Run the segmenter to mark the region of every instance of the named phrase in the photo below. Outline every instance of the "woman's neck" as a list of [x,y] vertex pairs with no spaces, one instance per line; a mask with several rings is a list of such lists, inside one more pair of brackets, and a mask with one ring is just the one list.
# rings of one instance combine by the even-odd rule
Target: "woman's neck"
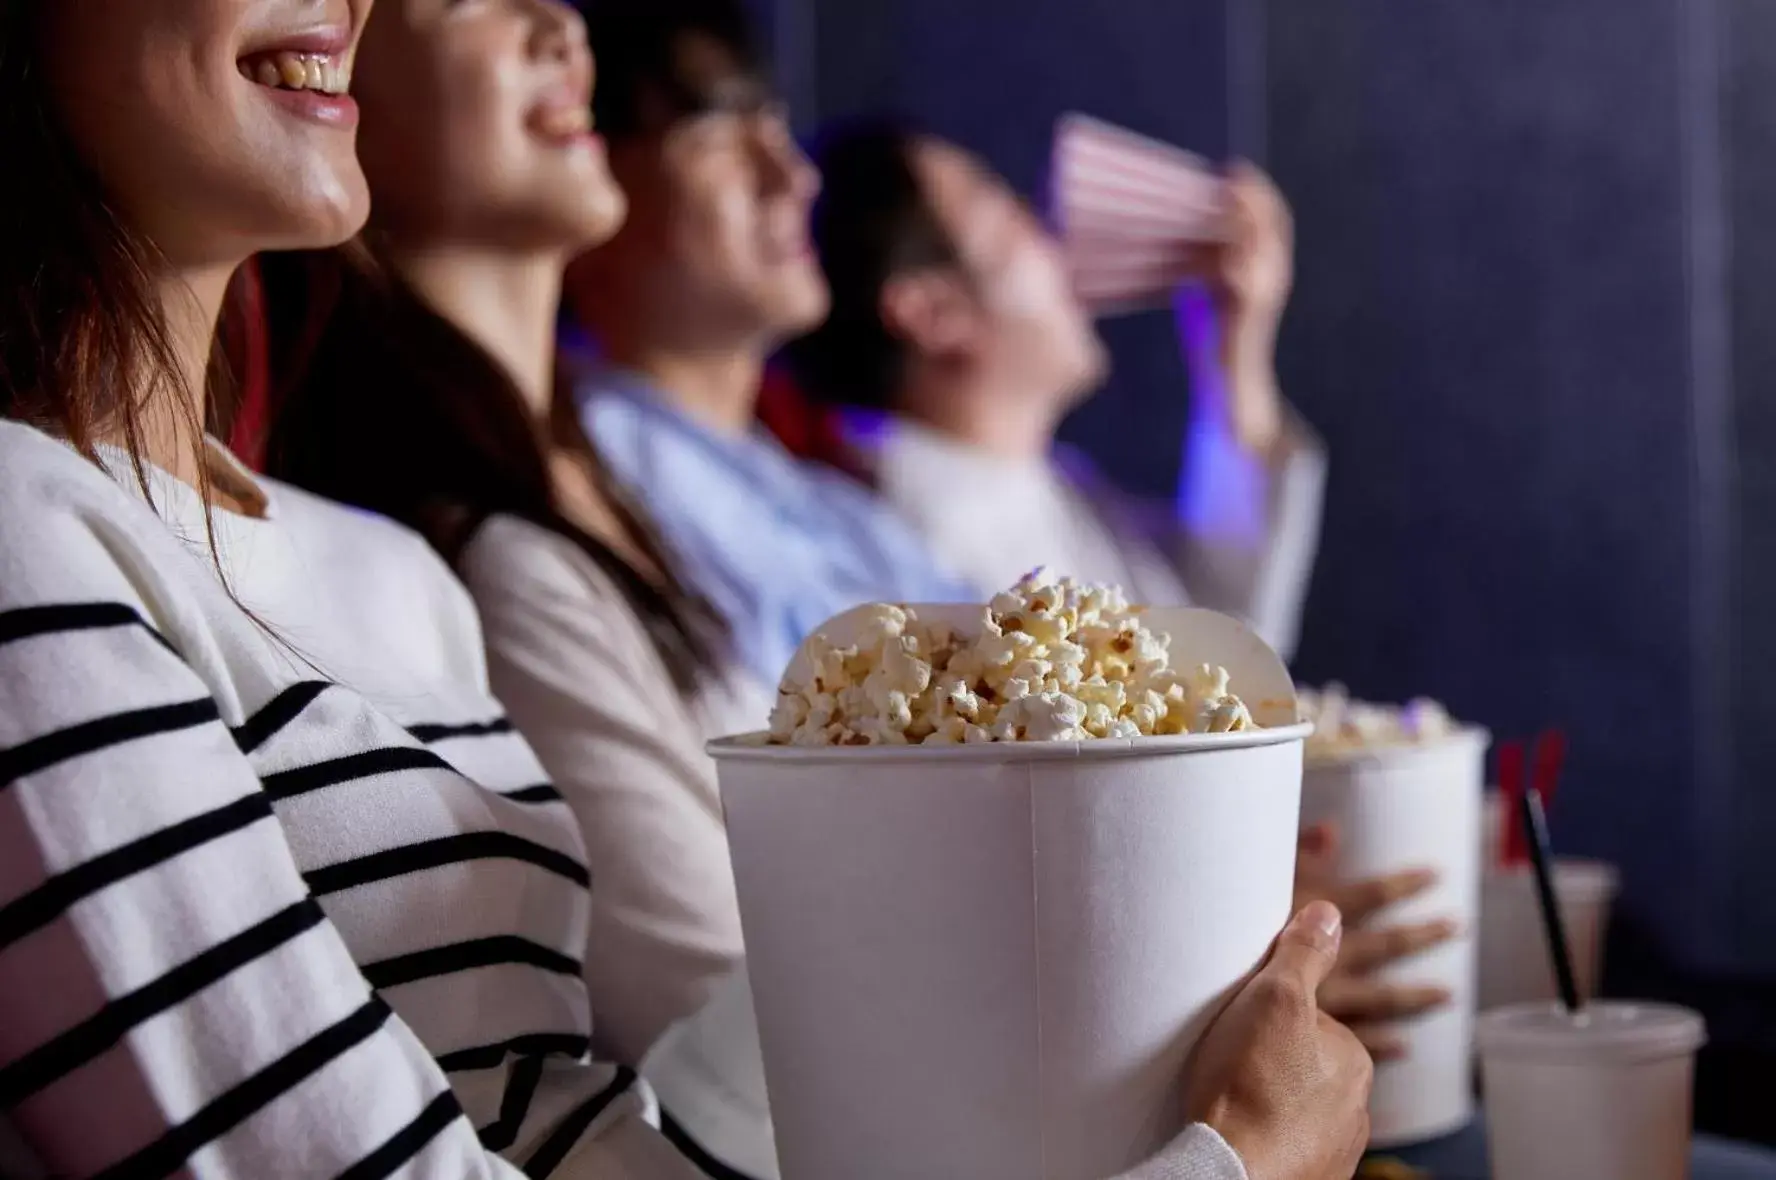
[[554,255],[516,256],[444,249],[390,250],[395,267],[420,298],[482,348],[508,373],[525,399],[528,410],[541,424],[547,421],[553,399],[556,325],[560,300],[563,259]]
[[[173,353],[174,373],[163,375],[142,401],[140,458],[194,487],[203,485],[208,371],[217,326],[233,268],[166,274],[158,283],[161,313]],[[130,440],[110,435],[100,440],[115,445],[126,445]]]
[[612,546],[642,574],[657,580],[660,576],[611,503],[599,491],[583,450],[554,442],[556,332],[565,259],[557,257],[523,258],[442,251],[390,251],[391,260],[411,287],[430,306],[487,351],[519,387],[539,440],[546,440],[546,459],[558,509],[577,525]]

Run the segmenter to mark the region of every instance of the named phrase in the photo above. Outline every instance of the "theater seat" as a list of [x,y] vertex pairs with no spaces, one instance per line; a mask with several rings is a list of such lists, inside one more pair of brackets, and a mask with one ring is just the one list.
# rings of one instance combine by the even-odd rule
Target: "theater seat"
[[861,481],[865,480],[864,469],[848,445],[840,414],[834,409],[818,404],[804,394],[793,376],[780,365],[773,364],[767,368],[758,404],[757,417],[792,454],[833,467]]
[[222,324],[221,343],[239,384],[239,400],[223,422],[229,447],[241,461],[254,470],[262,470],[264,447],[269,426],[269,366],[266,315],[257,259],[252,259],[242,266],[231,283]]
[[[234,278],[223,323],[223,346],[240,382],[240,399],[228,418],[226,439],[232,451],[251,468],[261,471],[270,412],[270,387],[266,314],[257,260],[249,260]],[[778,364],[767,367],[756,417],[793,455],[829,465],[860,479],[863,473],[848,447],[838,412],[807,399],[791,374]]]

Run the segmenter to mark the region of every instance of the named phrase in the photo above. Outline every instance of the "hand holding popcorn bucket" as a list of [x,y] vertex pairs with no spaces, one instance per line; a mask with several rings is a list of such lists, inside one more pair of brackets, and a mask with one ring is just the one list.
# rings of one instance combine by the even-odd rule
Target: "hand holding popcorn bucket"
[[[1204,611],[1158,610],[1133,616],[1189,661],[1221,666],[1252,708],[1243,729],[1153,736],[1087,736],[1079,709],[999,708],[992,726],[965,722],[925,744],[892,744],[879,719],[906,702],[879,700],[874,730],[813,717],[829,740],[813,745],[806,701],[795,707],[798,746],[727,740],[711,744],[720,772],[781,1175],[788,1180],[1098,1180],[1143,1162],[1184,1129],[1182,1082],[1193,1045],[1290,915],[1302,752],[1292,684],[1280,660],[1238,622]],[[993,608],[916,606],[890,628],[944,624],[924,641],[882,635],[882,608],[846,614],[822,630],[829,671],[857,665],[859,644],[944,661],[944,633],[968,634]],[[1228,716],[1226,699],[1189,702],[1205,728]],[[900,729],[902,743],[932,738],[938,717]],[[1086,722],[1101,732],[1129,732],[1095,711]],[[1049,740],[1014,740],[1072,717],[1071,729],[1044,729]],[[927,709],[938,690],[927,683],[913,696]]]

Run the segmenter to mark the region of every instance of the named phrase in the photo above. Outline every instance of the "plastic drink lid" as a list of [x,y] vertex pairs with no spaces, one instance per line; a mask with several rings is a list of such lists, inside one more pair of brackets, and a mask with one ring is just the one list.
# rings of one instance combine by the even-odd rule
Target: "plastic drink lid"
[[1704,1019],[1696,1012],[1673,1005],[1627,1001],[1600,1001],[1587,1004],[1578,1014],[1568,1014],[1560,1004],[1542,1002],[1513,1005],[1485,1013],[1477,1021],[1476,1036],[1482,1055],[1544,1060],[1553,1063],[1620,1062],[1666,1058],[1694,1053],[1706,1040]]
[[1600,862],[1574,859],[1561,860],[1557,858],[1555,864],[1555,880],[1557,892],[1576,901],[1600,902],[1610,899],[1617,891],[1619,874],[1614,867]]

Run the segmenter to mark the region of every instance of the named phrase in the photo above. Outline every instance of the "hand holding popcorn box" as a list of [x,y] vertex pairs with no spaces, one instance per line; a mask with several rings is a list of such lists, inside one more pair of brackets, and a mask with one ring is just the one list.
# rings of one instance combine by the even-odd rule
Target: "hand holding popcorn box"
[[1132,610],[1117,593],[1037,575],[983,607],[873,606],[838,617],[804,647],[785,678],[769,741],[725,740],[710,747],[718,759],[781,1173],[788,1180],[969,1176],[973,1180],[1083,1180],[1114,1174],[1147,1159],[1184,1127],[1181,1081],[1195,1041],[1289,916],[1302,750],[1292,683],[1277,657],[1237,622],[1202,610]]
[[1348,880],[1368,879],[1417,868],[1435,869],[1439,877],[1432,889],[1380,912],[1370,921],[1383,927],[1452,918],[1458,927],[1453,940],[1380,971],[1380,978],[1404,985],[1442,986],[1453,996],[1451,1004],[1404,1024],[1398,1031],[1405,1056],[1377,1066],[1370,1107],[1373,1146],[1385,1149],[1427,1140],[1457,1130],[1472,1118],[1471,1058],[1476,1001],[1476,943],[1480,907],[1482,800],[1487,733],[1456,724],[1437,703],[1420,699],[1400,708],[1353,701],[1336,685],[1320,693],[1300,692],[1301,715],[1316,726],[1307,744],[1302,800],[1302,826],[1331,822],[1340,832],[1339,876]]

